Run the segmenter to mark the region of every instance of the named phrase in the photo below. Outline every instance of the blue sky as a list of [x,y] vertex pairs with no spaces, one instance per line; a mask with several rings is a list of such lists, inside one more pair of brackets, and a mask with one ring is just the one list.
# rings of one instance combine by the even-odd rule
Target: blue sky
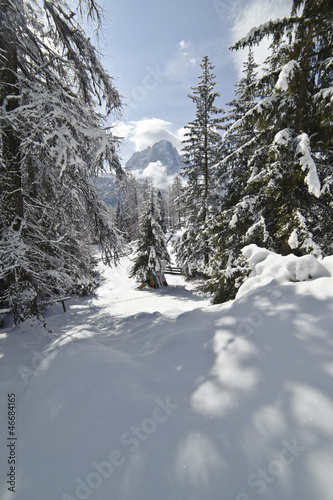
[[[123,115],[117,126],[117,132],[126,138],[121,148],[120,155],[124,164],[135,150],[141,150],[159,140],[168,139],[179,149],[184,126],[193,119],[195,112],[194,104],[187,96],[192,86],[196,86],[201,71],[200,64],[204,55],[208,54],[210,59],[215,66],[215,73],[218,84],[215,88],[222,94],[216,104],[222,107],[233,98],[235,81],[241,76],[242,63],[247,54],[229,52],[228,47],[244,35],[253,27],[271,18],[282,17],[290,12],[290,0],[170,0],[162,2],[158,0],[105,0],[103,6],[106,18],[104,22],[103,33],[99,44],[104,64],[112,75],[116,77],[115,84],[124,98],[124,105]],[[257,50],[256,57],[259,62],[265,57],[265,48]]]

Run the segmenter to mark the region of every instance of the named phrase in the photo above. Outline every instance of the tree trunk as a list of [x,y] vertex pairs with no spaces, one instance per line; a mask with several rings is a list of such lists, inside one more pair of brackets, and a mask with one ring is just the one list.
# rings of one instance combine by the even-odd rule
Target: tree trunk
[[[297,103],[296,113],[295,118],[295,130],[298,135],[304,130],[304,113],[306,105],[307,89],[308,76],[309,68],[309,61],[310,51],[313,40],[313,34],[315,21],[312,16],[310,12],[309,14],[312,18],[305,33],[304,44],[302,42],[301,51],[303,47],[303,53],[300,60],[301,72],[298,88]],[[312,0],[312,7],[313,9],[319,0]]]
[[[20,141],[10,124],[5,122],[1,130],[0,155],[1,199],[1,237],[9,248],[12,241],[22,239],[23,224],[23,200],[21,180]],[[16,45],[13,33],[7,26],[6,15],[9,9],[8,1],[2,1],[0,15],[0,105],[5,112],[3,118],[18,106],[17,68],[18,66]],[[0,287],[5,291],[13,312],[15,323],[23,320],[32,315],[37,315],[36,303],[37,295],[36,291],[26,278],[19,265],[4,277]]]

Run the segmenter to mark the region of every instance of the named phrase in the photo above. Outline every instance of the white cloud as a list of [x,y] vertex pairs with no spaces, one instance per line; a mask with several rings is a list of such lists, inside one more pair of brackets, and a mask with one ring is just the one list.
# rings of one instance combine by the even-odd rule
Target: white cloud
[[187,42],[183,40],[179,42],[179,48],[182,50],[184,50],[190,47],[191,47],[191,43],[189,42]]
[[161,160],[156,162],[152,162],[142,171],[133,171],[133,173],[137,179],[142,180],[147,179],[151,181],[156,188],[160,189],[164,189],[172,183],[174,179],[174,176],[167,175],[167,166],[162,165]]
[[[252,0],[248,1],[244,1],[241,9],[238,1],[235,3],[235,9],[232,13],[232,26],[231,31],[233,43],[245,36],[251,29],[271,19],[282,18],[290,14],[291,6],[290,0]],[[263,40],[259,47],[254,47],[254,54],[255,60],[258,64],[262,64],[268,55],[269,41]],[[240,50],[232,53],[233,59],[240,77],[243,69],[243,62],[247,59],[248,50]]]
[[139,121],[131,121],[127,123],[123,122],[118,122],[113,129],[114,133],[135,144],[135,151],[140,151],[148,147],[153,145],[161,140],[169,140],[180,152],[181,146],[181,142],[184,135],[184,128],[174,131],[172,129],[172,123],[158,118],[147,118]]
[[112,124],[112,133],[116,136],[120,137],[124,139],[127,139],[131,133],[133,127],[129,124],[131,123],[126,123],[122,121],[119,121]]
[[199,58],[197,57],[195,49],[190,41],[181,40],[177,46],[176,52],[171,60],[166,64],[164,72],[165,76],[171,80],[178,81],[182,81],[192,75],[197,69]]

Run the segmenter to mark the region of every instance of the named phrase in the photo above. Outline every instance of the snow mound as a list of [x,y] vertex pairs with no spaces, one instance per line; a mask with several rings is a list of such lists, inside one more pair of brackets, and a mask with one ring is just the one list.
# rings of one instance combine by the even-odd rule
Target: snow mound
[[278,284],[285,284],[289,282],[300,282],[322,278],[332,277],[330,269],[333,269],[333,256],[320,261],[312,255],[307,255],[298,257],[293,254],[284,256],[256,246],[254,243],[245,247],[242,253],[249,263],[251,270],[250,276],[240,288],[238,293],[238,297],[254,288],[268,284],[274,280]]

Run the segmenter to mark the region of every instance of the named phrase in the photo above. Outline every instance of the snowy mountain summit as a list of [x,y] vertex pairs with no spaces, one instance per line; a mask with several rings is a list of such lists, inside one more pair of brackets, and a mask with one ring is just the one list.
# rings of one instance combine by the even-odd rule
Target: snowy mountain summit
[[162,167],[166,168],[166,175],[171,176],[177,174],[182,164],[182,160],[176,148],[168,140],[161,140],[153,145],[152,147],[148,147],[142,151],[135,152],[125,165],[127,170],[143,172],[150,164],[157,164]]

